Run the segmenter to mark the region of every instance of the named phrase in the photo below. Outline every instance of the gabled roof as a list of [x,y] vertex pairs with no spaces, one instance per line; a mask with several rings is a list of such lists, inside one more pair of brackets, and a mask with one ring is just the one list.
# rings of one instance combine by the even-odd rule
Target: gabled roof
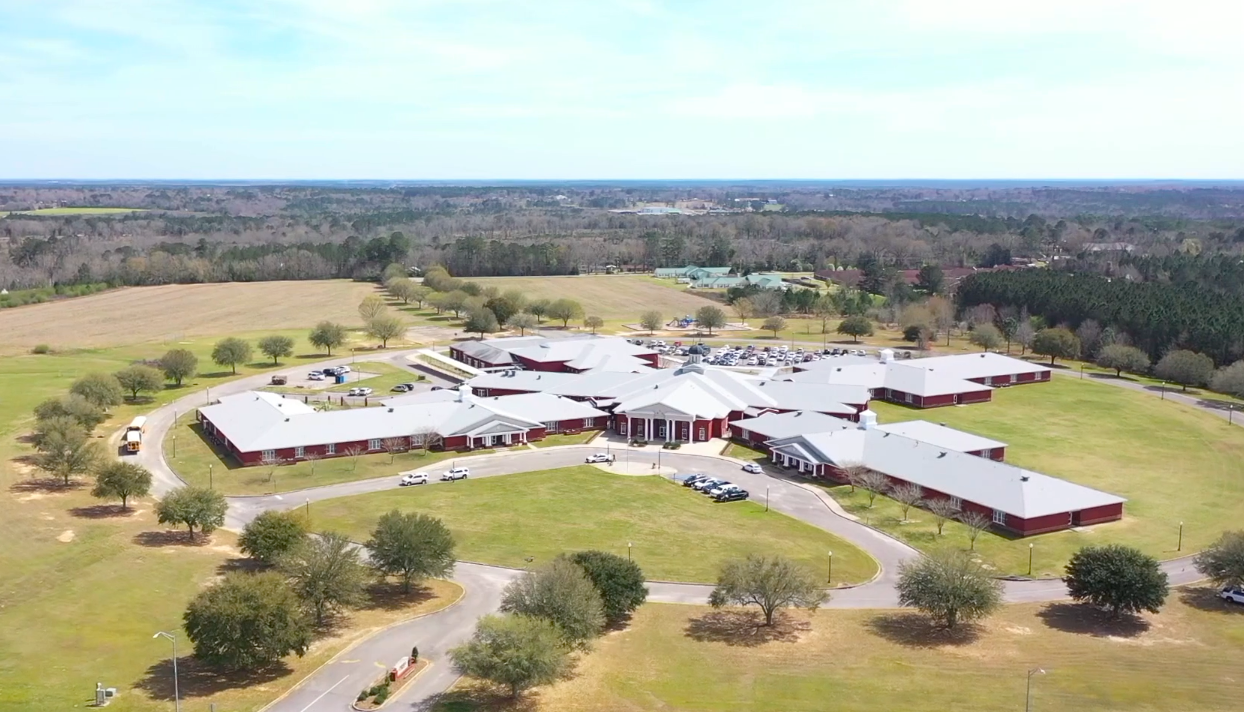
[[487,340],[458,342],[452,346],[463,353],[488,363],[496,365],[505,365],[513,363],[512,358],[509,351],[498,347]]
[[770,413],[754,417],[733,421],[729,424],[735,429],[743,429],[775,440],[803,434],[851,429],[858,427],[855,423],[817,412],[801,410],[787,413]]
[[1124,498],[1071,482],[989,459],[963,453],[878,429],[852,430],[796,436],[768,443],[775,452],[787,453],[808,461],[841,466],[859,464],[897,479],[1026,519],[1125,502]]
[[952,428],[944,425],[923,420],[914,420],[896,423],[877,425],[878,430],[905,437],[948,449],[967,453],[1006,447],[1006,443]]
[[951,378],[970,379],[1022,374],[1049,372],[1050,368],[1043,365],[991,352],[954,355],[916,359],[903,364],[932,371]]

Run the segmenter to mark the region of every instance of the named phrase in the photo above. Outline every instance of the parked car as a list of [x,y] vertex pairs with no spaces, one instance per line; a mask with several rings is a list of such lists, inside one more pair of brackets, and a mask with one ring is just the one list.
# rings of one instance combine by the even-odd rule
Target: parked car
[[727,482],[725,480],[718,478],[709,478],[692,485],[692,488],[698,491],[705,493],[718,486]]
[[754,462],[751,462],[743,465],[742,469],[746,472],[755,474],[759,474],[763,472],[762,468],[759,464]]
[[373,394],[373,389],[366,387],[356,387],[349,390],[348,395],[353,396],[367,396]]
[[615,459],[612,454],[604,453],[596,453],[586,457],[585,462],[588,463],[604,463],[611,462]]
[[749,495],[748,491],[741,489],[735,489],[713,496],[713,499],[717,502],[728,502],[744,500],[748,499]]
[[314,381],[321,381],[325,379],[325,377],[323,373],[319,371],[313,371],[308,374],[307,379]]
[[709,479],[709,476],[702,474],[697,474],[686,477],[682,482],[683,486],[691,487],[700,482]]
[[415,389],[416,384],[412,383],[402,383],[394,386],[390,391],[402,393],[409,392]]
[[417,472],[413,473],[408,473],[402,476],[399,482],[399,486],[407,486],[427,484],[429,480],[428,476],[426,472]]
[[465,467],[457,467],[446,471],[441,477],[441,481],[453,481],[466,479],[469,475],[469,468]]
[[708,494],[715,497],[724,493],[736,490],[741,488],[737,485],[727,482],[707,492]]
[[1244,588],[1238,587],[1228,587],[1223,589],[1218,593],[1219,597],[1225,601],[1240,604],[1244,604]]

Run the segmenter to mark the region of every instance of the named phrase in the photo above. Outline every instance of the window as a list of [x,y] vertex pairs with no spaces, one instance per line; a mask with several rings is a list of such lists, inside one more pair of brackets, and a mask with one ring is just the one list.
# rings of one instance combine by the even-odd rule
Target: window
[[332,443],[325,445],[325,454],[332,455],[336,453],[336,445]]
[[559,432],[560,422],[558,421],[554,421],[552,422],[546,423],[546,431],[549,433],[555,433]]
[[299,459],[304,458],[305,454],[305,448],[301,446],[295,448],[294,458]]
[[913,396],[909,393],[905,393],[904,395],[904,399],[906,403],[911,404],[913,401]]
[[372,439],[368,441],[368,450],[380,450],[382,447],[381,440],[377,439]]
[[707,439],[706,429],[702,427],[699,428],[698,439],[701,441],[706,441]]
[[621,435],[627,435],[627,421],[624,419],[618,421],[618,430]]
[[962,510],[962,502],[961,498],[952,496],[950,499],[951,505],[956,509]]
[[589,428],[595,427],[595,418],[588,418],[583,421],[584,427]]
[[275,450],[263,450],[261,456],[264,461],[273,461],[276,459],[276,455]]
[[1002,511],[998,510],[993,510],[992,519],[993,523],[1002,525],[1006,525],[1006,513]]

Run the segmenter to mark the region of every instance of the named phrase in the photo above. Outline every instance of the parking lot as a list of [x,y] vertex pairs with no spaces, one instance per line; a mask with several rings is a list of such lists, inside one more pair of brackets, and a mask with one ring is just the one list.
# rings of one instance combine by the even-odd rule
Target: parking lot
[[[865,348],[829,347],[821,349],[769,344],[732,344],[718,347],[709,347],[709,354],[702,361],[709,365],[728,367],[791,367],[800,364],[847,355],[862,356],[871,355]],[[676,341],[632,339],[632,343],[648,346],[664,356],[679,359],[687,356],[692,343]],[[902,351],[898,358],[910,358],[910,352]]]

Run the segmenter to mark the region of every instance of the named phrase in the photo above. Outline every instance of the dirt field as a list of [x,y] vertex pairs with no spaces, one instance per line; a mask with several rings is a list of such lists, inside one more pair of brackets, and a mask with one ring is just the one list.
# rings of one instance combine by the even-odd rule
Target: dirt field
[[654,309],[660,311],[665,319],[694,313],[699,308],[708,305],[722,305],[687,291],[677,289],[672,281],[664,283],[647,277],[628,275],[592,275],[588,276],[472,278],[484,286],[495,286],[501,289],[520,289],[531,299],[571,298],[580,302],[588,315],[594,315],[609,320],[623,319],[634,322],[643,311]]
[[356,305],[376,289],[373,285],[342,280],[178,285],[127,288],[84,297],[0,310],[0,333],[5,334],[0,353],[23,352],[38,344],[48,344],[56,348],[86,348],[274,329],[307,328],[326,318],[351,326],[360,323]]

